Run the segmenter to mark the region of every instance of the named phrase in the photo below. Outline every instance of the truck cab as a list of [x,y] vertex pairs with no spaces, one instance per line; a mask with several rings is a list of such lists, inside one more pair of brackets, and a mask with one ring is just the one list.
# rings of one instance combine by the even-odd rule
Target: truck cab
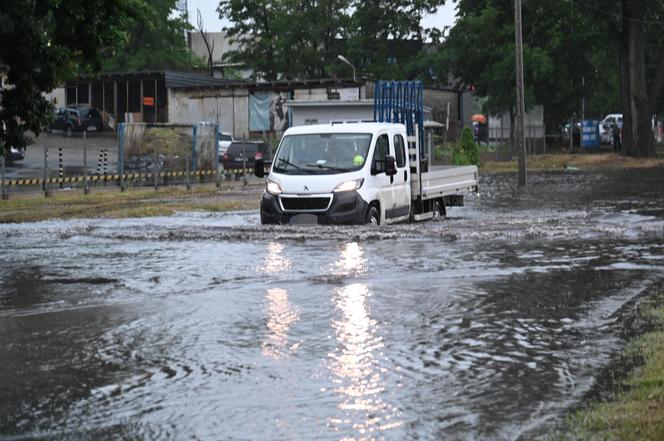
[[406,128],[403,124],[370,122],[366,123],[338,123],[313,125],[290,128],[284,134],[267,177],[267,186],[261,201],[261,222],[265,224],[281,223],[356,224],[368,223],[385,224],[407,220],[410,215],[411,194],[410,189],[410,170],[406,148]]

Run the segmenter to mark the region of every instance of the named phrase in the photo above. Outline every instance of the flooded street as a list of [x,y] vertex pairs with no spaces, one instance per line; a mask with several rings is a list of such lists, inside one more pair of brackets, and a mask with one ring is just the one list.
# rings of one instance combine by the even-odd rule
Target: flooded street
[[647,170],[530,174],[528,192],[516,191],[515,175],[491,175],[481,179],[481,198],[468,197],[464,208],[451,208],[445,221],[382,227],[260,227],[258,213],[187,213],[167,218],[56,221],[0,225],[0,439],[198,439],[205,440],[356,439],[414,439],[487,440],[530,439],[543,436],[592,386],[594,378],[623,345],[613,313],[664,274],[664,169]]

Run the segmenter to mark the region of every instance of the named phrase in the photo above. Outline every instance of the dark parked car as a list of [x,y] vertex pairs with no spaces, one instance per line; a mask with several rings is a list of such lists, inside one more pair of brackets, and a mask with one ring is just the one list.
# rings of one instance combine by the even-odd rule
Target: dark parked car
[[87,131],[91,129],[99,131],[103,131],[103,123],[101,115],[97,110],[92,108],[81,107],[79,108],[63,108],[57,109],[55,119],[49,126],[49,130],[60,130],[69,133]]
[[17,147],[11,146],[7,152],[6,153],[6,162],[9,163],[16,161],[23,160],[25,157],[25,148],[23,147]]
[[241,169],[243,166],[243,161],[246,157],[246,165],[248,169],[253,169],[255,159],[257,154],[261,154],[263,159],[268,160],[269,148],[265,143],[259,142],[232,142],[220,159],[224,169]]

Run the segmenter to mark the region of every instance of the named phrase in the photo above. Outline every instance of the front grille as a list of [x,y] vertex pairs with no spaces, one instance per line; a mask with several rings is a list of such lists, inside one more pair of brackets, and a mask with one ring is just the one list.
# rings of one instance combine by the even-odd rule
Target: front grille
[[317,210],[321,211],[326,210],[330,202],[330,197],[311,197],[307,198],[299,197],[280,197],[284,210],[294,211]]

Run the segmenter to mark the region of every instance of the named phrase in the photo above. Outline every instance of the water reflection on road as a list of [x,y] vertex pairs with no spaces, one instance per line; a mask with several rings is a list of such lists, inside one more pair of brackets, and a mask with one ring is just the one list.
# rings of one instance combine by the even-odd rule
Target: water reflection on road
[[192,213],[153,219],[60,221],[0,226],[0,333],[0,438],[35,439],[356,439],[530,439],[541,435],[589,390],[594,377],[622,343],[611,314],[664,273],[664,177],[660,170],[603,174],[533,174],[528,192],[513,191],[513,177],[496,175],[483,178],[483,195],[441,222],[385,227],[259,227],[256,212],[220,214]]

